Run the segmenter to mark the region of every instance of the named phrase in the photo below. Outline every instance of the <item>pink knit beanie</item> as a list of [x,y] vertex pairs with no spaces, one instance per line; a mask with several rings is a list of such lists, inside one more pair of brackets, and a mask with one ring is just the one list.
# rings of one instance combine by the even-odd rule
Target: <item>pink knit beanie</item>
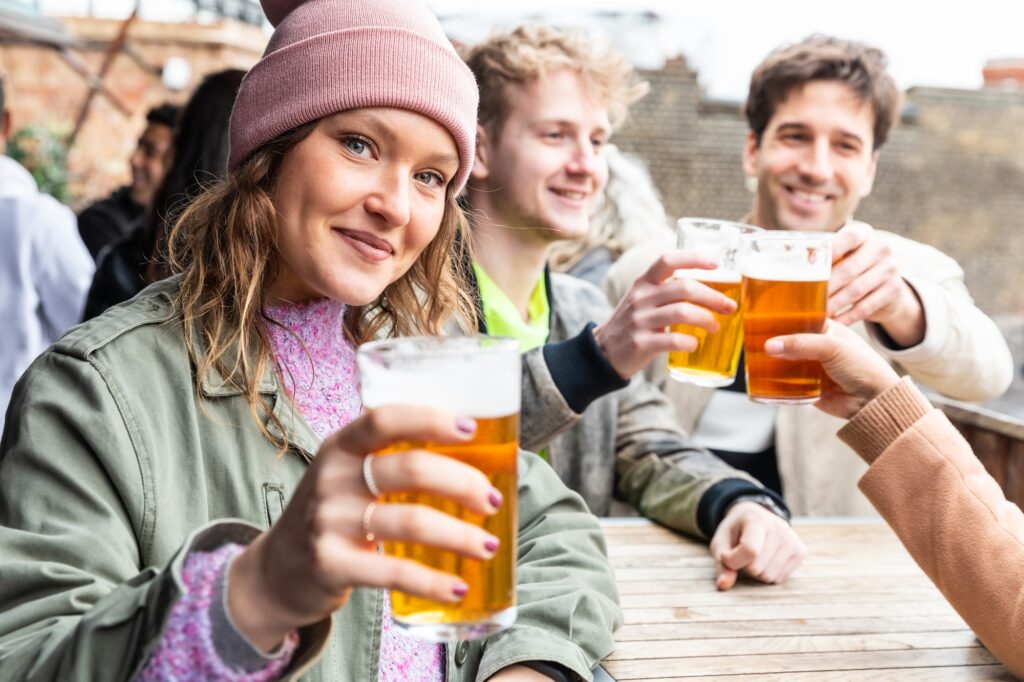
[[260,0],[264,10],[275,29],[262,59],[251,69],[241,84],[231,117],[229,168],[234,170],[254,151],[288,130],[339,111],[365,107],[392,107],[415,111],[436,120],[453,135],[461,164],[452,182],[456,191],[464,186],[474,158],[478,92],[474,77],[455,51],[435,17],[421,0]]

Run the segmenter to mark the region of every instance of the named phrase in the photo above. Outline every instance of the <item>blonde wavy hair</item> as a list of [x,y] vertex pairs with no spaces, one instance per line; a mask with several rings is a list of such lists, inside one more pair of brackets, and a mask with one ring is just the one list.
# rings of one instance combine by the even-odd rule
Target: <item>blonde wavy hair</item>
[[498,136],[511,108],[505,86],[528,82],[564,67],[577,71],[593,96],[608,105],[610,121],[615,128],[625,121],[629,106],[649,92],[649,83],[639,80],[633,67],[620,52],[585,35],[544,26],[521,26],[508,33],[499,34],[463,50],[463,57],[476,78],[480,91],[478,121],[492,136]]
[[[264,315],[266,292],[278,273],[278,217],[271,197],[281,163],[288,151],[310,134],[320,122],[314,121],[287,132],[262,147],[223,180],[202,193],[180,214],[168,238],[168,260],[171,271],[181,275],[175,306],[183,321],[186,347],[196,372],[195,389],[198,397],[201,379],[214,368],[227,384],[242,391],[263,434],[284,451],[288,446],[287,439],[276,439],[268,430],[265,419],[276,425],[282,435],[286,430],[259,394],[259,381],[273,359],[267,325],[275,323]],[[465,264],[471,262],[464,215],[450,187],[438,233],[404,276],[389,285],[372,305],[347,307],[343,330],[353,346],[381,336],[440,335],[446,322],[454,313],[468,329],[476,329],[475,306],[466,286]]]

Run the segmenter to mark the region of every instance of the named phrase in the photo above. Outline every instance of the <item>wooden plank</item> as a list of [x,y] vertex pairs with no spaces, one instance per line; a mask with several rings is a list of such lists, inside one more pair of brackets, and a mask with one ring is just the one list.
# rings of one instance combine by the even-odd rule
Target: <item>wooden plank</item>
[[754,682],[951,682],[1013,682],[1017,679],[1000,665],[937,667],[898,670],[894,669],[855,671],[822,671],[803,673],[703,676],[683,678],[665,678],[662,682]]
[[[887,557],[898,558],[908,557],[906,550],[896,537],[886,538],[869,538],[860,539],[838,538],[830,542],[809,543],[803,539],[812,548],[808,554],[808,558],[857,557],[860,561],[864,561],[863,548],[871,547],[871,558]],[[652,542],[637,543],[630,545],[612,545],[608,547],[608,556],[613,558],[617,557],[644,556],[706,556],[709,550],[707,545],[699,545],[695,543],[682,543],[677,540],[673,542],[656,543]]]
[[[696,580],[703,579],[714,580],[715,574],[713,561],[709,557],[705,560],[686,563],[677,562],[633,562],[629,561],[613,562],[616,581],[620,583],[634,581],[663,580]],[[910,560],[901,562],[870,562],[866,563],[846,562],[834,562],[800,567],[794,575],[793,579],[811,579],[826,578],[923,576],[922,570]],[[761,585],[748,579],[747,584]],[[667,564],[651,566],[652,563]],[[624,566],[617,563],[630,564]]]
[[[767,589],[808,593],[813,592],[821,593],[844,592],[863,590],[889,590],[924,589],[933,585],[924,574],[889,576],[864,576],[860,575],[843,577],[821,576],[806,576],[799,572],[783,585],[770,586],[745,580],[729,591],[734,594],[745,594],[753,596]],[[619,596],[646,594],[685,593],[719,592],[713,581],[713,573],[708,571],[707,576],[694,579],[646,580],[618,580]]]
[[1020,506],[1024,505],[1024,441],[1015,440],[1010,445],[1007,461],[1007,472],[1004,490],[1008,500]]
[[800,636],[776,636],[671,640],[619,643],[607,661],[647,659],[678,658],[698,656],[728,656],[766,654],[856,652],[920,649],[971,648],[982,646],[970,629],[944,632],[917,632]]
[[639,609],[663,607],[714,607],[734,605],[789,605],[816,604],[831,605],[837,610],[848,604],[885,603],[893,599],[903,602],[944,602],[942,595],[935,587],[927,586],[923,589],[885,590],[865,590],[824,593],[781,589],[785,586],[765,585],[760,589],[719,592],[691,592],[671,590],[661,594],[619,595],[622,608]]
[[[859,558],[851,556],[823,556],[812,548],[801,569],[807,574],[811,569],[826,569],[842,566],[856,565],[858,569],[873,567],[897,569],[902,566],[916,566],[909,555],[883,556],[866,553]],[[675,554],[671,552],[637,555],[622,555],[618,553],[610,553],[609,560],[614,568],[655,567],[695,567],[713,563],[707,548],[702,548],[705,552],[691,556]]]
[[[646,660],[608,661],[604,666],[616,680],[651,680],[671,678],[683,679],[700,675],[770,674],[829,671],[879,670],[984,665],[993,665],[997,662],[983,647],[887,651],[858,653],[840,652],[836,653],[780,654],[741,656],[708,656]],[[887,679],[883,674],[878,679]]]
[[967,626],[958,615],[940,616],[907,616],[853,617],[806,619],[785,619],[739,622],[719,621],[625,624],[616,634],[616,642],[650,641],[713,638],[735,638],[769,636],[800,636],[913,632],[947,632],[964,630]]
[[854,604],[745,605],[636,609],[623,609],[624,623],[662,623],[684,621],[696,622],[713,621],[735,621],[786,619],[802,618],[806,619],[835,617],[841,615],[848,617],[877,617],[899,615],[929,615],[944,616],[954,614],[954,610],[945,602],[889,602],[880,603]]
[[976,429],[970,442],[973,450],[990,475],[997,481],[1001,488],[1005,490],[1006,468],[1006,461],[1009,442],[1007,438],[991,431]]

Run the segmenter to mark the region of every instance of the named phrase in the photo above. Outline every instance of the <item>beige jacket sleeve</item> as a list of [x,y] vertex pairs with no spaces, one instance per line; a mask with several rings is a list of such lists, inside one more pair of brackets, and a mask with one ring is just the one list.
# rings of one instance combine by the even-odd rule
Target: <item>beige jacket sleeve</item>
[[912,348],[897,350],[885,343],[877,325],[867,324],[867,330],[875,349],[922,385],[956,400],[969,401],[991,400],[1003,394],[1012,383],[1014,370],[1012,356],[1005,339],[994,321],[976,306],[967,288],[963,270],[953,259],[935,248],[886,232],[880,232],[888,244],[904,278],[916,293],[925,311],[926,335],[922,342]]
[[933,408],[906,377],[869,404],[838,433],[870,466],[859,485],[925,572],[989,650],[1017,676],[1024,676],[1024,512],[1005,498],[998,484],[985,470],[967,444],[942,413]]

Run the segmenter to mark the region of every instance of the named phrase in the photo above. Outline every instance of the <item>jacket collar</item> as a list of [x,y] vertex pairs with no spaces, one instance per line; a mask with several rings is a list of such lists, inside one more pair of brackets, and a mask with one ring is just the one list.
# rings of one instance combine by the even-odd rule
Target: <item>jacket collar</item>
[[[306,420],[301,415],[283,389],[275,370],[275,364],[272,359],[265,365],[258,384],[258,392],[264,396],[278,422],[283,426],[284,431],[272,420],[268,420],[267,430],[273,437],[287,440],[303,459],[310,461],[319,448],[320,440]],[[206,398],[215,399],[244,396],[244,392],[238,382],[232,381],[215,367],[210,367],[199,381],[200,393]],[[191,341],[197,358],[205,353],[208,345],[197,327]],[[167,286],[160,294],[172,301],[177,289],[178,275],[166,280]],[[237,357],[237,347],[232,347],[225,357],[227,367],[232,367]]]

